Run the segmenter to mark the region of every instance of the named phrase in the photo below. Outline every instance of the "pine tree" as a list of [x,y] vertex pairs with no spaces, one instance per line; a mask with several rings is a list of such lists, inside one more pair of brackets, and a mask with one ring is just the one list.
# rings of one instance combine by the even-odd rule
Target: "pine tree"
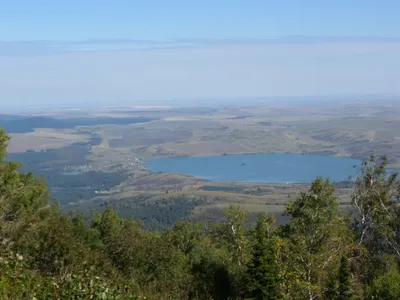
[[344,255],[341,259],[339,271],[339,285],[338,290],[339,294],[338,296],[338,300],[347,300],[351,298],[350,291],[350,266],[348,260]]
[[251,294],[252,298],[261,300],[268,299],[277,299],[278,271],[275,259],[275,249],[272,238],[267,235],[267,227],[272,221],[262,216],[258,218],[254,235],[255,242],[253,248],[253,258],[249,269],[250,273],[250,280]]
[[325,299],[330,300],[337,300],[338,298],[339,293],[338,288],[338,283],[337,276],[331,276],[328,281],[326,285],[324,296],[325,296]]

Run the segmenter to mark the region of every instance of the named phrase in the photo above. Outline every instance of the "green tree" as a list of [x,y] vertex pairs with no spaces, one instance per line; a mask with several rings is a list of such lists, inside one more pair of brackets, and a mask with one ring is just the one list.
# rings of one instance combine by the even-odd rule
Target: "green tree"
[[117,213],[110,207],[109,207],[101,214],[96,214],[93,216],[92,221],[91,227],[98,230],[100,234],[101,240],[102,238],[105,242],[106,241],[110,238],[115,235],[121,230],[122,226],[122,220],[119,218]]
[[271,226],[273,221],[270,217],[260,216],[257,220],[254,232],[253,257],[249,269],[250,280],[249,284],[251,297],[259,300],[274,299],[278,299],[278,268],[276,262],[276,251],[274,245],[274,240],[271,235]]
[[324,292],[325,299],[330,300],[337,300],[339,295],[339,288],[338,283],[337,276],[330,276],[326,285],[325,290],[325,294]]
[[396,264],[394,264],[387,272],[379,276],[373,280],[371,284],[367,288],[367,299],[372,300],[382,299],[389,300],[395,300],[400,299],[400,273]]
[[172,228],[167,231],[166,238],[176,247],[186,255],[190,254],[191,252],[200,241],[202,239],[204,230],[204,226],[198,223],[185,221],[181,221],[176,223]]
[[32,226],[35,221],[42,218],[47,214],[49,209],[47,188],[45,183],[36,179],[31,173],[24,174],[19,171],[20,164],[12,162],[5,162],[6,150],[8,144],[9,138],[4,131],[0,129],[0,237],[2,241],[0,245],[0,250],[11,247],[17,243],[20,234],[26,229]]
[[351,276],[350,270],[350,266],[348,261],[348,257],[342,256],[340,263],[339,273],[338,280],[338,300],[348,300],[351,298],[350,281],[350,274]]
[[336,274],[331,274],[325,288],[325,299],[332,300],[347,300],[354,299],[353,295],[357,293],[352,291],[353,286],[351,286],[351,273],[349,261],[347,257],[343,255],[340,261],[340,265],[338,270]]
[[222,224],[214,227],[211,232],[215,242],[223,247],[226,247],[231,254],[231,258],[234,263],[240,266],[243,266],[247,264],[250,258],[250,251],[248,238],[246,234],[246,222],[248,219],[249,213],[238,206],[233,206],[233,205],[223,211],[226,219]]
[[398,200],[400,195],[400,182],[397,178],[398,173],[393,173],[387,176],[386,171],[388,160],[386,157],[378,158],[371,156],[370,160],[362,163],[361,172],[356,181],[354,192],[352,196],[352,204],[355,212],[354,217],[354,227],[358,235],[358,244],[366,246],[372,255],[383,255],[389,252],[395,253],[400,259],[400,245],[398,232],[400,232],[400,208],[395,200]]
[[87,247],[85,243],[85,228],[79,220],[73,221],[66,215],[61,214],[57,205],[49,205],[46,184],[29,173],[25,174],[19,171],[19,164],[5,161],[8,138],[4,131],[0,129],[0,294],[2,299],[122,299],[138,299],[131,289],[126,288],[124,279],[117,275],[102,254]]
[[226,248],[218,248],[211,244],[209,239],[205,237],[193,250],[190,256],[191,269],[190,272],[193,278],[193,287],[190,294],[190,299],[235,299],[235,291],[233,279],[230,270],[230,262],[229,257],[230,255]]
[[294,274],[295,282],[290,283],[292,292],[296,294],[295,298],[307,298],[311,300],[322,296],[324,286],[328,281],[329,275],[338,263],[349,236],[344,217],[339,212],[333,184],[327,179],[318,178],[312,183],[308,193],[302,192],[296,200],[287,204],[285,214],[291,217],[290,223],[282,227],[282,236],[286,241],[286,262],[288,271]]

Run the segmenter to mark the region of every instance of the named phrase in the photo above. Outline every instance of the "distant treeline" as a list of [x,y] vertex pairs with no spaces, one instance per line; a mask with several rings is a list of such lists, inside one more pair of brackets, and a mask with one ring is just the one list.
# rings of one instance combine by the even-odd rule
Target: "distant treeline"
[[[69,165],[77,165],[86,164],[90,162],[85,156],[89,153],[91,146],[91,142],[83,144],[77,143],[69,146],[56,149],[48,149],[44,151],[39,152],[29,151],[22,153],[11,153],[7,155],[7,160],[17,161],[21,163],[24,171],[35,171],[49,168],[53,169],[65,167]],[[95,140],[93,142],[97,143],[99,141]]]
[[73,128],[77,126],[92,126],[106,124],[125,125],[148,122],[154,120],[154,118],[144,117],[120,118],[103,117],[97,118],[76,118],[60,119],[49,117],[30,117],[16,116],[0,115],[0,127],[4,128],[9,133],[21,133],[32,132],[36,128],[43,128],[66,129]]
[[109,173],[92,171],[73,175],[65,175],[55,172],[50,172],[46,173],[45,178],[51,191],[51,199],[58,202],[63,206],[73,202],[90,199],[96,196],[96,191],[107,191],[116,186],[128,178],[124,172],[117,172]]
[[95,136],[86,143],[77,143],[70,146],[57,149],[50,149],[40,152],[31,151],[22,153],[12,153],[7,156],[7,161],[19,161],[22,165],[21,171],[31,172],[36,176],[45,180],[49,188],[51,200],[58,201],[62,207],[72,202],[91,199],[96,196],[96,191],[106,191],[126,180],[127,176],[124,172],[113,172],[87,171],[73,175],[64,175],[65,168],[71,166],[76,166],[89,164],[90,162],[86,157],[90,150],[91,146],[101,142],[101,138]]
[[144,229],[153,230],[164,230],[172,227],[176,222],[191,219],[193,210],[195,207],[206,203],[208,201],[204,198],[196,198],[183,195],[161,199],[157,201],[137,203],[136,201],[131,201],[131,199],[119,202],[118,205],[114,206],[113,207],[121,217],[133,218],[142,221]]
[[234,186],[225,186],[211,185],[209,186],[208,185],[201,187],[202,190],[209,191],[218,191],[227,192],[242,193],[245,189],[246,188]]

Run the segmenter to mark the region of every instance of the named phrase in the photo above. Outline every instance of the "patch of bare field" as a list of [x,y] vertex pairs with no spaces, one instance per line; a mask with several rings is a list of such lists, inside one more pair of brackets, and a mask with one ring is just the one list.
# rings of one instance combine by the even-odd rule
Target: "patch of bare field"
[[207,119],[194,119],[186,120],[183,118],[173,118],[175,119],[164,120],[160,120],[147,123],[143,124],[135,124],[132,128],[157,129],[171,129],[171,130],[184,128],[194,130],[200,130],[206,128],[212,128],[216,127],[221,124],[219,120]]
[[125,148],[140,147],[152,145],[157,144],[161,144],[169,142],[177,142],[181,140],[190,138],[193,133],[187,130],[153,129],[154,130],[148,129],[150,130],[130,130],[132,131],[124,130],[122,134],[121,138],[111,139],[109,141],[109,146],[112,148]]
[[34,151],[38,151],[46,149],[51,149],[64,147],[79,142],[87,141],[89,137],[85,135],[81,134],[76,134],[76,131],[72,130],[41,129],[35,129],[35,131],[33,132],[17,134],[11,134],[11,139],[8,146],[7,150],[11,153],[16,152],[24,152],[30,150]]
[[183,121],[187,122],[194,121],[203,121],[211,118],[204,117],[200,116],[175,116],[171,117],[167,117],[162,120],[166,122],[175,121]]
[[[283,153],[297,153],[324,150],[322,143],[314,140],[310,137],[305,135],[297,134],[289,130],[263,129],[261,127],[245,128],[220,127],[219,129],[206,130],[198,130],[194,132],[193,137],[177,142],[169,142],[146,148],[142,153],[147,157],[178,156],[198,156],[230,154],[259,153],[266,153],[270,152]],[[330,142],[325,142],[324,146],[330,146]]]
[[198,186],[203,180],[193,177],[184,175],[167,173],[153,173],[141,177],[132,179],[125,182],[122,187],[123,189],[130,190],[132,189],[142,191],[157,191],[163,193],[167,191],[182,190],[186,191],[194,188]]

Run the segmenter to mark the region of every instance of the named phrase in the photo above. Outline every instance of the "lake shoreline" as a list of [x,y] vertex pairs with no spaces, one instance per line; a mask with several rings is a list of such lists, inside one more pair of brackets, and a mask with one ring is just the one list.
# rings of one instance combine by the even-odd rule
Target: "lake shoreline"
[[212,156],[199,156],[145,159],[145,166],[151,173],[171,173],[182,174],[196,177],[204,180],[222,182],[263,183],[290,184],[306,184],[312,182],[317,176],[329,177],[335,182],[341,182],[348,181],[349,176],[354,177],[357,175],[354,166],[361,166],[361,160],[353,159],[348,157],[289,153],[256,153],[252,154],[232,154]]

